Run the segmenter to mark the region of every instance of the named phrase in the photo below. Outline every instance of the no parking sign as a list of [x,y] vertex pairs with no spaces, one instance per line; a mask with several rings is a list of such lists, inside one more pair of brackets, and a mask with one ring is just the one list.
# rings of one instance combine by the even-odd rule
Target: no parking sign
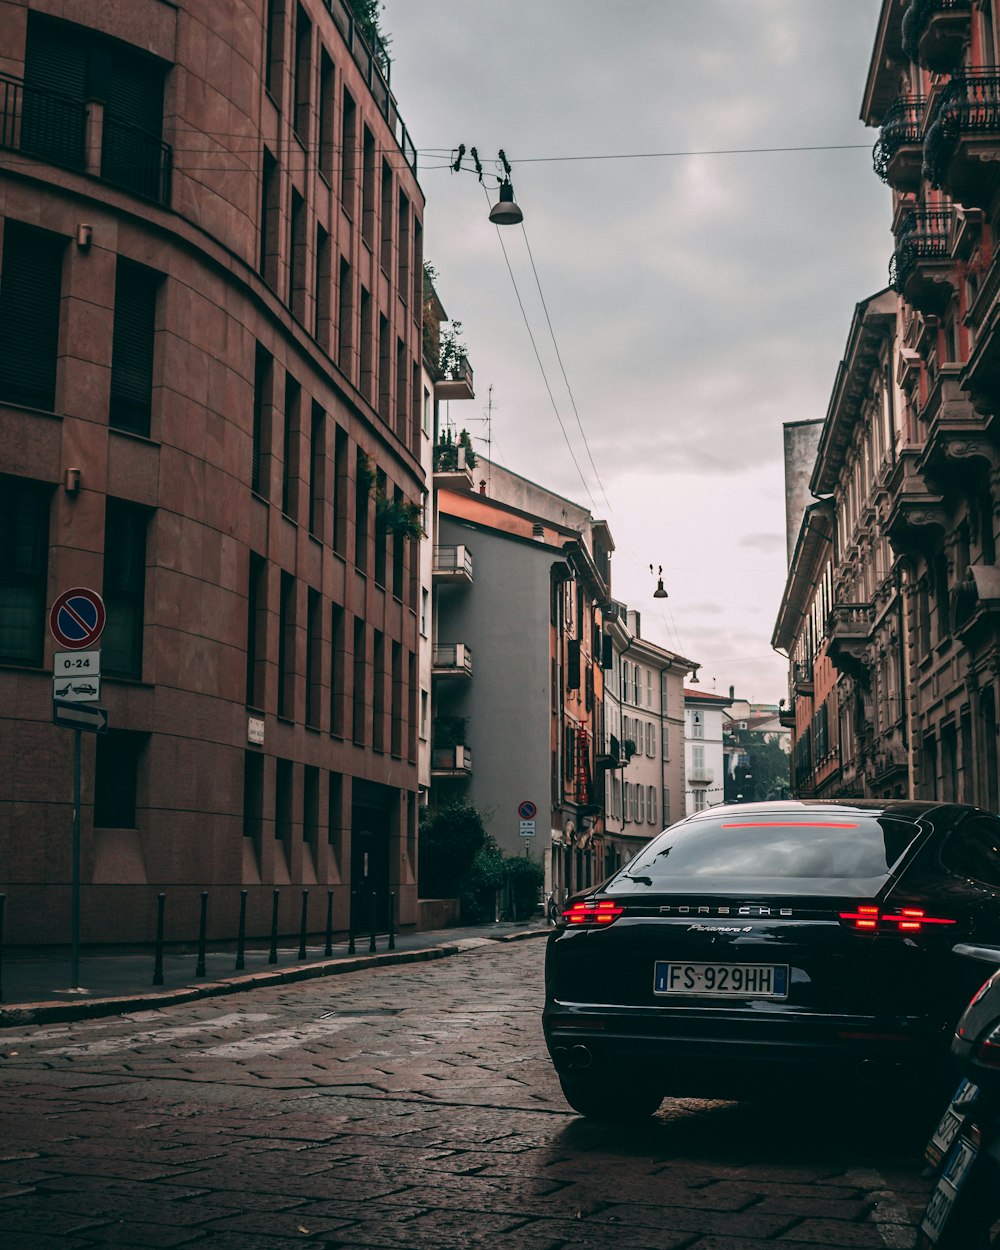
[[101,635],[106,622],[106,610],[101,596],[91,589],[78,587],[66,591],[59,595],[50,609],[49,620],[50,633],[58,644],[69,649],[81,649],[93,646]]

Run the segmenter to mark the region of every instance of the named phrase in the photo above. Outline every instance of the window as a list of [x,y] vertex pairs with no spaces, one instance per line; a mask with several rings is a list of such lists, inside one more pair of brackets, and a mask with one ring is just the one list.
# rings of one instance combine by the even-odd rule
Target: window
[[334,602],[331,606],[330,661],[329,695],[330,699],[330,734],[343,738],[345,720],[344,705],[345,686],[344,631],[344,609]]
[[995,889],[1000,888],[1000,820],[993,816],[977,815],[966,819],[955,832],[950,835],[941,852],[942,863],[951,872],[986,884]]
[[259,272],[272,289],[276,289],[278,280],[278,238],[280,211],[280,179],[277,161],[265,147],[263,151],[261,187]]
[[343,257],[340,262],[338,301],[338,330],[337,361],[339,369],[348,377],[353,377],[354,310],[353,278],[350,264]]
[[104,107],[102,128],[101,177],[136,194],[163,203],[168,197],[169,156],[162,143],[163,93],[166,65],[132,46],[104,37],[89,29],[30,13],[25,51],[25,94],[21,146],[53,162],[83,169],[86,158],[85,108],[88,99],[99,99]]
[[294,767],[293,760],[278,758],[276,762],[274,806],[274,836],[276,840],[286,841],[291,838],[293,815],[293,789]]
[[94,800],[93,823],[96,828],[132,829],[137,827],[137,798],[139,762],[146,735],[125,731],[110,730],[105,734],[97,735],[94,780]]
[[696,777],[703,777],[705,772],[705,748],[702,746],[694,746],[692,749],[692,770]]
[[293,188],[291,194],[290,235],[289,239],[291,268],[289,305],[293,314],[300,323],[306,323],[307,267],[306,210],[304,198]]
[[0,477],[0,663],[40,666],[42,662],[45,636],[49,501],[49,488],[26,479]]
[[253,395],[251,489],[266,499],[269,495],[271,415],[273,396],[273,358],[261,345],[257,343],[255,358],[254,390]]
[[293,123],[296,133],[304,143],[308,144],[312,64],[311,58],[312,40],[312,25],[301,6],[296,4],[295,23],[294,105],[294,114]]
[[657,794],[656,787],[650,786],[648,789],[648,800],[647,805],[648,819],[648,823],[652,824],[656,824],[657,820]]
[[697,739],[704,739],[704,724],[701,712],[693,712],[691,725],[692,731],[692,738]]
[[267,0],[266,13],[265,86],[267,91],[280,103],[281,73],[283,54],[283,27],[284,5],[283,0]]
[[341,204],[349,217],[354,218],[356,210],[357,126],[357,113],[356,102],[346,89],[343,94],[341,155],[342,171]]
[[59,236],[8,219],[4,225],[2,263],[0,275],[0,398],[11,403],[52,411],[55,405],[55,398],[64,240]]
[[385,636],[380,630],[373,630],[373,662],[372,741],[373,749],[378,752],[384,752],[386,748],[385,735],[386,703],[385,696],[386,674],[386,655]]
[[277,715],[290,720],[294,714],[295,605],[295,578],[283,570],[280,575],[278,659],[277,686]]
[[145,588],[147,512],[140,506],[108,497],[106,502],[103,595],[108,620],[101,640],[103,665],[106,673],[141,679]]
[[404,696],[402,647],[399,643],[391,642],[391,664],[390,675],[391,681],[390,704],[390,751],[393,756],[400,757],[402,752],[404,720]]
[[380,208],[381,230],[380,265],[383,272],[389,277],[392,273],[392,251],[393,223],[392,219],[393,199],[393,184],[391,167],[387,161],[383,160],[381,174],[381,201]]
[[360,389],[364,397],[371,403],[373,399],[374,370],[373,354],[374,350],[373,337],[373,315],[372,300],[369,292],[362,287],[360,306]]
[[647,723],[645,727],[645,751],[647,756],[654,757],[656,752],[655,737],[655,726],[651,723]]
[[324,228],[317,223],[316,233],[315,280],[314,322],[313,333],[318,343],[326,352],[330,350],[332,277],[331,268],[331,251],[329,235]]
[[335,155],[334,144],[334,65],[326,51],[321,48],[320,57],[319,151],[318,156],[319,173],[328,186],[332,187]]
[[376,147],[375,138],[367,126],[363,126],[363,136],[362,157],[363,161],[362,176],[362,238],[369,248],[373,248],[375,216],[375,167]]
[[251,551],[249,558],[247,610],[246,701],[248,706],[258,708],[263,707],[264,687],[264,677],[266,666],[266,635],[267,613],[266,578],[267,567],[266,559]]
[[306,690],[305,723],[312,728],[319,728],[320,714],[322,659],[322,596],[320,592],[310,587],[307,591],[306,672]]
[[156,302],[160,275],[124,259],[119,259],[116,274],[109,422],[112,427],[148,437],[150,432],[153,380]]
[[635,794],[636,808],[635,819],[636,823],[642,823],[645,819],[645,810],[644,787],[637,783],[635,787]]
[[285,376],[283,459],[282,464],[282,512],[294,520],[298,521],[298,499],[301,434],[301,385],[289,374]]
[[390,354],[391,342],[389,320],[380,314],[378,320],[378,375],[377,404],[379,415],[387,425],[390,421],[391,393],[391,358]]
[[707,805],[707,795],[705,790],[700,788],[693,791],[692,795],[693,801],[693,810],[697,812],[705,809]]
[[309,513],[309,530],[312,535],[322,541],[324,534],[326,467],[326,414],[322,407],[313,400],[311,417],[310,438]]
[[304,767],[303,782],[303,798],[302,841],[315,851],[318,846],[319,834],[319,767],[308,765]]
[[422,636],[427,638],[429,623],[429,605],[430,597],[427,588],[421,588],[420,630]]
[[353,639],[353,681],[352,738],[356,744],[365,744],[365,734],[367,702],[366,622],[357,616],[354,620]]
[[397,271],[397,293],[404,304],[408,302],[410,281],[409,274],[410,216],[410,202],[402,190],[399,195],[398,206],[399,239],[398,244]]

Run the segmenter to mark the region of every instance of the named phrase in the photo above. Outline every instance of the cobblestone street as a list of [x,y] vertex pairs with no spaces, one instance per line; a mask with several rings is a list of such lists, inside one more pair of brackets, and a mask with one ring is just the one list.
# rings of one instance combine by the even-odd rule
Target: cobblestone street
[[523,1250],[799,1250],[910,1247],[928,1183],[919,1178],[921,1137],[877,1105],[862,1119],[747,1105],[668,1100],[647,1128],[620,1131],[588,1123],[567,1110],[544,1049],[539,1019],[544,941],[503,944],[482,940],[441,961],[372,970],[120,1017],[0,1030],[3,1081],[0,1096],[0,1242],[6,1250],[74,1250],[95,1245],[131,1250],[186,1246],[207,1250],[288,1250],[305,1245],[351,1250],[490,1246]]

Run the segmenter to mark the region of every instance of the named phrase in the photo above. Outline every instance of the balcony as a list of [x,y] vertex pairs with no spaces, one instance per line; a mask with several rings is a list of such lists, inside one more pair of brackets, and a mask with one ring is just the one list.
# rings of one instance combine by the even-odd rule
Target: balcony
[[873,610],[870,603],[838,603],[833,606],[827,620],[827,656],[840,673],[857,676],[867,665],[866,653],[873,623]]
[[714,781],[715,777],[714,769],[703,765],[701,766],[692,766],[687,771],[687,781],[693,784],[700,784],[709,785]]
[[473,560],[468,548],[463,545],[436,545],[433,553],[432,576],[434,584],[450,584],[454,583],[471,584],[473,580]]
[[926,482],[918,467],[922,448],[904,448],[899,453],[888,487],[892,499],[885,527],[886,535],[894,552],[902,556],[925,551],[947,530],[948,516],[941,495],[934,492]]
[[[101,104],[86,104],[65,95],[26,87],[22,80],[0,74],[0,147],[20,152],[58,166],[92,174],[139,197],[165,206],[169,203],[173,150],[156,136],[113,117]],[[100,162],[92,167],[88,153],[92,137],[95,141],[100,132]]]
[[988,474],[996,467],[999,458],[989,429],[992,419],[977,412],[960,383],[963,367],[959,364],[946,364],[939,367],[919,416],[926,425],[926,437],[922,454],[918,462],[918,471],[931,486],[942,491],[954,487],[959,489],[978,479],[975,473]]
[[814,679],[812,665],[797,662],[793,664],[792,679],[793,690],[795,695],[812,695],[814,691]]
[[896,249],[889,266],[889,284],[916,310],[927,315],[935,315],[941,312],[952,296],[957,284],[955,265],[950,252],[950,237],[955,212],[951,209],[929,209],[921,207],[910,211],[903,218],[896,240]]
[[475,398],[472,368],[466,355],[461,355],[453,366],[449,368],[445,376],[435,382],[435,398],[441,400],[467,400]]
[[431,768],[432,776],[441,778],[446,777],[462,777],[472,775],[472,754],[470,748],[465,745],[459,744],[454,746],[442,747],[432,747],[431,756]]
[[971,16],[971,0],[912,0],[902,17],[901,32],[903,49],[910,59],[935,73],[945,73],[954,68],[961,58],[970,38]]
[[472,469],[466,447],[460,444],[445,442],[439,442],[434,449],[434,485],[440,489],[446,489],[458,492],[472,492],[474,484]]
[[914,192],[919,189],[922,173],[923,151],[923,115],[927,100],[921,96],[901,96],[893,103],[885,114],[879,138],[873,150],[873,163],[876,174],[889,186],[900,192]]
[[466,644],[452,644],[454,645],[434,646],[432,656],[432,676],[470,678],[472,674],[472,659],[471,650]]
[[967,69],[955,74],[942,93],[927,130],[923,145],[923,174],[934,188],[944,190],[956,201],[968,207],[987,207],[1000,180],[997,162],[997,145],[1000,140],[1000,71],[989,69]]

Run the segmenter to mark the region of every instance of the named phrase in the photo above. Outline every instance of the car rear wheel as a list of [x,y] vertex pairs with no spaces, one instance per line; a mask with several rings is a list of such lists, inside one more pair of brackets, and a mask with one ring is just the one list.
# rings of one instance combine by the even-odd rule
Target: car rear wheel
[[635,1088],[609,1085],[598,1079],[572,1078],[560,1075],[559,1079],[563,1094],[568,1104],[580,1114],[588,1118],[609,1123],[626,1124],[648,1119],[657,1111],[663,1099],[663,1092],[645,1087]]

